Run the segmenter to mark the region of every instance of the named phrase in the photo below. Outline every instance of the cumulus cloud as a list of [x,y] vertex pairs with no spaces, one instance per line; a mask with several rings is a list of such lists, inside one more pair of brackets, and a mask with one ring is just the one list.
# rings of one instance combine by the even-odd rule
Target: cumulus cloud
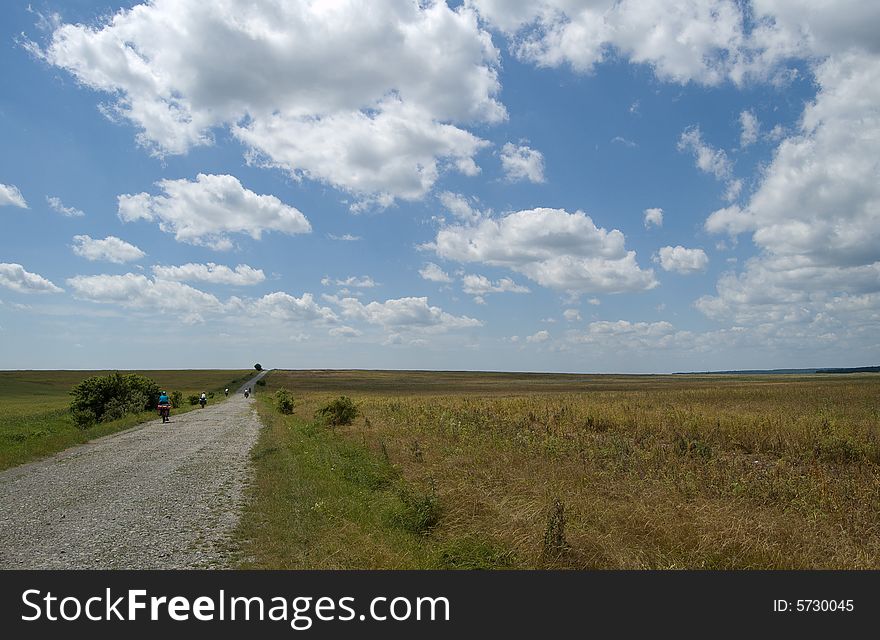
[[529,293],[530,290],[526,287],[518,284],[509,278],[502,278],[494,282],[482,275],[476,274],[465,274],[462,279],[462,290],[467,294],[480,297],[490,293],[500,293],[504,292],[515,293]]
[[759,136],[760,124],[756,115],[750,111],[742,111],[740,114],[740,121],[742,130],[740,137],[740,147],[744,148],[753,144],[757,141]]
[[14,263],[0,263],[0,285],[7,288],[20,293],[57,293],[63,290],[44,277],[38,274],[26,271],[21,264]]
[[114,236],[108,236],[103,239],[94,239],[87,235],[75,235],[73,239],[72,249],[75,254],[91,261],[106,261],[118,264],[139,260],[146,255],[141,249]]
[[701,129],[697,126],[690,126],[681,135],[677,146],[680,151],[690,150],[694,156],[696,165],[702,172],[712,174],[718,180],[726,184],[725,200],[732,201],[738,198],[742,188],[742,181],[733,177],[733,164],[724,150],[714,148],[703,140]]
[[526,341],[529,343],[541,343],[545,342],[549,340],[550,336],[549,332],[545,330],[541,330],[532,335],[526,337]]
[[694,81],[713,85],[728,77],[737,77],[743,73],[744,57],[743,15],[737,3],[732,0],[693,0],[671,4],[660,0],[543,0],[536,2],[513,4],[496,0],[470,0],[482,16],[496,27],[506,31],[513,40],[513,50],[520,59],[542,66],[553,67],[568,65],[578,72],[588,72],[608,57],[612,50],[620,53],[632,62],[648,64],[659,78],[680,83]]
[[421,277],[426,280],[435,282],[448,283],[452,282],[452,277],[444,271],[439,266],[431,262],[427,262],[419,272]]
[[343,325],[344,326],[335,327],[329,330],[329,335],[336,337],[345,337],[347,338],[358,337],[362,335],[361,331],[351,327]]
[[544,173],[544,158],[542,153],[525,145],[518,145],[508,142],[502,147],[501,160],[506,179],[512,182],[526,180],[535,183],[541,183],[545,182]]
[[[798,131],[780,143],[755,192],[744,206],[731,206],[712,213],[705,222],[707,232],[737,234],[749,231],[761,254],[746,262],[742,273],[725,275],[718,281],[716,295],[700,298],[696,307],[711,318],[755,322],[797,323],[825,329],[833,324],[838,332],[868,322],[865,312],[856,317],[851,309],[828,306],[832,300],[880,292],[880,173],[876,159],[876,140],[880,139],[880,118],[876,106],[880,101],[880,51],[870,53],[851,49],[828,57],[814,69],[819,90],[815,100],[806,106]],[[834,30],[825,24],[814,37],[825,43],[834,41]],[[851,18],[840,13],[840,19],[850,23]]]
[[205,264],[192,263],[176,266],[168,266],[156,265],[151,268],[154,274],[158,279],[177,281],[196,281],[239,286],[246,286],[258,284],[265,280],[265,273],[260,269],[255,269],[249,265],[239,264],[233,269],[227,266],[210,262]]
[[474,207],[471,203],[465,196],[446,191],[439,194],[439,198],[444,208],[461,221],[466,222],[476,222],[486,214],[484,212]]
[[149,278],[140,274],[127,273],[123,275],[112,275],[104,274],[89,276],[77,276],[70,278],[67,282],[76,298],[98,303],[116,304],[126,308],[179,315],[185,322],[202,322],[206,313],[216,313],[223,310],[223,305],[215,296],[181,283]]
[[563,313],[564,317],[567,322],[575,322],[581,320],[581,316],[579,310],[575,309],[566,309]]
[[257,3],[233,0],[215,6],[196,0],[156,0],[104,17],[95,25],[61,24],[44,47],[31,43],[28,48],[49,63],[68,71],[82,84],[111,97],[110,112],[131,122],[139,129],[138,141],[156,154],[181,154],[195,146],[212,144],[216,130],[224,127],[251,149],[250,159],[288,170],[293,177],[319,180],[384,205],[396,198],[420,198],[445,168],[473,175],[478,171],[473,155],[486,144],[457,125],[471,123],[496,123],[508,117],[497,97],[499,57],[489,34],[480,27],[475,12],[467,7],[451,8],[444,2],[343,2]]
[[274,195],[259,195],[243,187],[235,176],[198,174],[196,180],[162,180],[156,183],[165,195],[151,195],[147,193],[119,195],[118,200],[118,215],[125,223],[139,220],[158,221],[161,231],[174,234],[177,241],[221,250],[233,248],[228,234],[237,233],[246,234],[258,241],[264,231],[274,230],[289,234],[308,233],[312,230],[309,222],[299,210],[282,202]]
[[355,298],[341,298],[325,295],[325,299],[338,306],[343,317],[354,320],[358,320],[398,332],[408,330],[438,332],[482,326],[483,323],[479,320],[465,316],[457,316],[447,313],[438,307],[429,305],[427,297],[407,297],[387,300],[383,302],[374,301],[365,305]]
[[72,207],[65,206],[59,197],[52,196],[47,196],[46,199],[50,207],[55,211],[66,217],[83,217],[85,214],[82,210]]
[[652,226],[658,227],[662,227],[663,221],[663,212],[662,208],[649,208],[644,210],[644,225],[646,229]]
[[321,283],[325,286],[336,286],[362,288],[373,288],[379,285],[369,276],[363,276],[359,277],[355,276],[351,276],[344,279],[332,279],[328,277],[322,278]]
[[702,249],[689,249],[677,244],[675,247],[667,246],[661,248],[656,259],[665,271],[673,271],[682,274],[688,274],[705,271],[709,262],[708,257]]
[[276,320],[290,322],[313,322],[327,324],[337,323],[338,318],[332,309],[319,305],[310,293],[305,293],[299,298],[281,291],[267,294],[256,300],[253,305],[253,310],[259,315],[264,315]]
[[635,251],[626,251],[624,234],[617,230],[608,231],[595,225],[591,218],[582,212],[569,213],[559,209],[540,208],[512,213],[497,219],[485,219],[473,226],[448,226],[439,230],[434,242],[423,246],[443,258],[464,263],[477,263],[508,268],[522,274],[543,286],[572,293],[642,291],[657,286],[653,271],[641,269],[636,262]]
[[4,206],[8,205],[26,209],[29,208],[24,198],[18,188],[14,185],[8,185],[0,183],[0,206]]
[[361,237],[350,234],[337,235],[333,234],[327,234],[327,237],[332,240],[351,242],[361,240]]

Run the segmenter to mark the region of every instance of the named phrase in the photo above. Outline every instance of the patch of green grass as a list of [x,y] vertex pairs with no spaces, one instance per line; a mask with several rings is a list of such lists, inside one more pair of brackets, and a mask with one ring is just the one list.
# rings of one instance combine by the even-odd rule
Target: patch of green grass
[[[71,398],[69,394],[71,388],[88,377],[109,372],[83,371],[0,371],[0,470],[59,452],[67,448],[126,429],[157,417],[154,411],[127,415],[118,420],[96,424],[84,430],[76,427],[68,410]],[[248,371],[209,370],[175,371],[139,371],[135,372],[155,380],[164,389],[185,391],[212,391],[221,393],[225,387],[233,388],[254,374]],[[185,406],[173,410],[172,415],[177,415],[193,408]]]

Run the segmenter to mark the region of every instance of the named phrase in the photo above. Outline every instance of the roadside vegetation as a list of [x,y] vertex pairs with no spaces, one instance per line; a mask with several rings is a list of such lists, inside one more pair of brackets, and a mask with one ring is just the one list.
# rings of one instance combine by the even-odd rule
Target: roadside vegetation
[[[156,410],[138,410],[140,396],[153,392],[139,381],[132,388],[132,403],[103,403],[92,406],[86,402],[76,411],[70,411],[71,402],[78,398],[70,392],[86,380],[98,376],[105,379],[115,372],[77,371],[2,371],[0,377],[0,470],[55,453],[98,437],[117,432],[157,417]],[[176,371],[152,371],[120,372],[124,380],[135,374],[155,382],[158,388],[169,390],[179,406],[173,410],[172,416],[195,408],[181,400],[188,394],[196,394],[202,391],[215,394],[214,402],[223,399],[223,388],[235,388],[253,375],[253,371],[180,370]],[[99,393],[84,393],[83,399],[101,397]]]
[[[243,566],[274,568],[691,568],[720,569],[880,568],[880,376],[873,374],[785,376],[571,376],[500,374],[377,372],[272,372],[258,406],[266,426],[253,453],[256,475],[239,535],[244,544]],[[357,413],[350,424],[335,424],[323,417],[347,396]],[[283,387],[292,402],[291,414],[279,413],[272,398]]]

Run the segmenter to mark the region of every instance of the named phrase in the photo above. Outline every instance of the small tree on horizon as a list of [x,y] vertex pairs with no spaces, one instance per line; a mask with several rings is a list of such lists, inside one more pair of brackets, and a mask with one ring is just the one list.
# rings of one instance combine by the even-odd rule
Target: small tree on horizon
[[258,372],[263,370],[261,364],[258,363],[254,365],[254,367]]

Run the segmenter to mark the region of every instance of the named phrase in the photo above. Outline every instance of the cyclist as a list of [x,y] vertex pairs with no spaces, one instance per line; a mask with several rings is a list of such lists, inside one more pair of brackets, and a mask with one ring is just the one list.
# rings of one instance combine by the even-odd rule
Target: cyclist
[[170,411],[171,405],[169,397],[166,391],[160,391],[158,403],[158,410],[162,418],[163,423],[170,422]]
[[200,406],[201,404],[201,408],[204,408],[207,402],[207,398],[205,392],[202,392],[199,401]]

